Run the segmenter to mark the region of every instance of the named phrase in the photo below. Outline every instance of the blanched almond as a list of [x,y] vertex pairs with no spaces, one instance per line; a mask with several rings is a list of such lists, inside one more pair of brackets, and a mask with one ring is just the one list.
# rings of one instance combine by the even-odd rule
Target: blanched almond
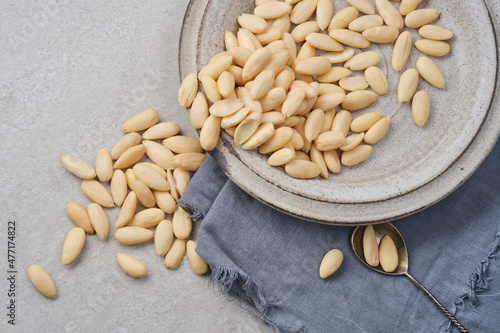
[[90,203],[87,208],[89,218],[96,233],[100,240],[103,241],[107,238],[109,231],[109,221],[102,207],[96,203]]
[[111,195],[102,184],[95,180],[83,180],[81,184],[81,188],[83,193],[92,201],[101,205],[105,207],[114,207],[114,203],[113,199]]
[[360,133],[354,133],[346,137],[346,143],[342,146],[339,149],[343,151],[348,151],[353,149],[359,145],[363,140],[364,136],[364,132]]
[[142,144],[145,146],[147,155],[153,162],[161,167],[166,170],[173,169],[174,167],[171,161],[174,155],[170,150],[161,144],[153,141],[148,140],[144,140]]
[[364,137],[364,141],[369,144],[374,144],[381,140],[386,134],[388,132],[390,124],[390,117],[386,117],[381,119],[372,126],[370,128],[365,134]]
[[200,73],[199,78],[206,96],[210,102],[214,103],[221,100],[221,96],[216,82],[213,78],[207,75],[201,74]]
[[83,229],[86,233],[90,234],[94,234],[94,230],[89,218],[88,214],[84,207],[76,202],[71,202],[66,205],[65,209],[68,216],[74,224],[78,227]]
[[418,33],[424,38],[434,40],[448,40],[452,38],[453,36],[453,32],[451,32],[451,31],[435,25],[425,25],[418,30]]
[[172,171],[171,170],[167,170],[167,180],[170,185],[170,192],[172,196],[176,202],[180,198],[176,188],[175,180],[174,180]]
[[198,92],[192,104],[190,112],[190,121],[194,128],[199,129],[201,128],[204,122],[208,117],[209,114],[207,101],[204,95],[200,92]]
[[344,50],[344,46],[329,36],[325,34],[319,33],[311,33],[306,36],[306,40],[309,44],[317,49],[328,51],[333,51],[337,52],[342,51]]
[[253,52],[248,59],[243,68],[242,75],[243,80],[249,80],[253,78],[261,72],[266,65],[271,59],[272,53],[269,49],[265,48],[261,48]]
[[375,27],[364,30],[362,34],[366,39],[372,42],[379,43],[390,43],[397,39],[399,34],[399,30],[393,27],[385,26],[378,26],[380,27]]
[[[222,118],[220,122],[220,127],[224,129],[227,128],[231,127],[236,126],[244,120],[250,112],[249,108],[244,107],[240,109],[240,110],[233,114]],[[212,138],[214,137],[213,135]]]
[[348,77],[343,79],[339,81],[339,85],[344,89],[348,91],[362,90],[367,88],[368,84],[365,78],[365,77],[360,76],[362,77]]
[[186,189],[191,179],[189,171],[180,168],[176,168],[173,172],[173,177],[175,181],[175,185],[179,195],[183,196],[182,195]]
[[362,34],[346,29],[334,29],[329,31],[329,35],[334,39],[345,45],[362,49],[370,46],[370,41],[365,38]]
[[320,75],[325,73],[330,70],[331,66],[330,62],[327,58],[323,57],[311,57],[300,61],[296,64],[294,69],[298,73],[309,75]]
[[261,125],[260,126],[252,136],[241,145],[241,148],[247,150],[253,149],[258,147],[267,141],[273,136],[274,132],[274,128],[273,124],[269,123],[265,123]]
[[324,54],[320,55],[327,58],[331,63],[331,64],[342,63],[350,59],[354,54],[354,49],[347,47],[348,48],[344,48],[344,50],[340,52],[328,52]]
[[337,249],[335,249],[328,252],[324,257],[320,265],[319,274],[322,279],[324,279],[330,276],[338,270],[342,263],[343,259],[343,255],[341,251]]
[[271,26],[266,32],[255,36],[262,45],[267,45],[275,41],[276,41],[280,40],[283,34],[282,30],[280,28],[274,27]]
[[378,15],[366,15],[356,19],[349,24],[348,29],[357,32],[362,32],[368,29],[376,27],[379,27],[383,25],[383,19]]
[[379,14],[383,19],[387,26],[393,27],[399,30],[403,28],[404,24],[403,19],[401,15],[397,9],[387,0],[375,0],[376,7]]
[[129,275],[138,278],[143,277],[147,272],[147,270],[144,264],[140,261],[128,255],[122,253],[118,253],[117,256],[117,260],[121,268]]
[[137,196],[135,192],[131,191],[127,196],[124,201],[119,213],[116,223],[115,227],[118,228],[125,226],[133,217],[134,216],[137,204]]
[[228,52],[221,52],[217,56],[210,59],[209,63],[201,69],[197,77],[201,80],[201,76],[206,75],[217,81],[221,74],[228,69],[231,65],[233,61],[232,55]]
[[323,152],[323,157],[325,161],[325,163],[330,172],[336,174],[340,173],[341,169],[341,165],[340,158],[336,149],[332,150]]
[[138,179],[132,169],[128,169],[125,174],[126,176],[128,185],[131,190],[134,191],[141,204],[145,207],[150,208],[155,205],[155,200],[153,194],[151,190],[142,180]]
[[285,117],[281,112],[277,111],[270,111],[262,114],[261,121],[261,123],[270,123],[274,125],[275,126],[283,124],[285,121]]
[[312,33],[317,33],[320,29],[317,22],[315,21],[307,21],[296,26],[290,33],[296,43],[299,43],[305,41],[307,36]]
[[289,70],[285,68],[277,75],[274,81],[273,86],[275,88],[279,87],[286,91],[287,90],[289,89],[294,77],[293,70]]
[[301,150],[304,146],[304,140],[298,131],[294,128],[292,128],[293,134],[292,140],[290,142],[295,150]]
[[222,72],[218,79],[217,83],[218,89],[220,93],[223,98],[227,98],[233,93],[234,93],[235,84],[235,80],[233,75],[227,71],[223,71],[225,72]]
[[40,292],[44,295],[49,298],[55,298],[57,293],[55,284],[53,280],[47,272],[41,266],[37,265],[31,265],[28,269],[28,275],[32,283],[36,288]]
[[305,179],[309,179],[317,177],[321,172],[321,168],[316,164],[312,162],[298,159],[294,159],[294,160],[285,165],[285,172],[289,175],[295,178]]
[[307,99],[315,97],[318,95],[318,91],[310,84],[306,82],[300,80],[297,80],[293,81],[290,87],[291,90],[295,88],[301,88],[304,92]]
[[399,36],[396,41],[394,45],[392,56],[392,65],[393,69],[397,72],[401,71],[405,65],[409,57],[412,45],[412,37],[409,31],[403,31]]
[[297,55],[297,47],[294,39],[290,33],[288,33],[288,29],[283,33],[282,40],[283,41],[291,59],[289,59],[289,63],[286,63],[289,65],[294,61]]
[[324,160],[323,153],[317,149],[315,145],[312,145],[309,153],[310,155],[311,162],[315,163],[316,164],[320,167],[321,172],[320,174],[322,178],[328,179],[329,175],[328,174],[328,169]]
[[168,220],[163,220],[157,225],[154,237],[154,242],[156,251],[159,256],[163,256],[167,253],[171,246],[173,241],[173,235],[174,237],[172,223]]
[[285,147],[278,150],[271,154],[272,155],[268,158],[267,163],[272,166],[279,166],[287,164],[295,158],[295,151],[296,150]]
[[174,122],[163,122],[155,125],[151,127],[142,134],[143,139],[151,140],[168,138],[175,135],[179,133],[180,129],[179,125]]
[[399,10],[400,14],[405,16],[409,14],[411,12],[415,10],[418,5],[422,0],[402,0],[400,5]]
[[198,78],[196,73],[192,73],[187,76],[183,80],[179,89],[178,96],[178,101],[181,106],[185,108],[190,107],[196,95],[198,88]]
[[[296,62],[299,61],[316,56],[316,48],[315,48],[308,43],[304,42],[297,55],[296,60],[294,63],[298,63]],[[295,79],[299,79],[297,74],[300,74],[298,73],[294,73],[296,74]],[[306,80],[301,79],[304,81]],[[311,80],[312,82],[312,77]]]
[[153,233],[151,230],[140,227],[127,226],[117,230],[115,233],[115,239],[120,243],[126,245],[133,245],[148,241],[153,238]]
[[419,75],[417,70],[413,69],[409,69],[402,73],[399,83],[397,92],[398,94],[398,102],[403,103],[409,101],[412,97],[418,85],[419,79]]
[[375,9],[373,5],[371,4],[369,0],[346,0],[347,3],[351,6],[355,8],[359,11],[365,14],[370,15],[376,14],[375,13]]
[[347,7],[339,11],[333,16],[331,21],[328,27],[329,32],[330,31],[334,29],[343,29],[347,28],[350,23],[357,18],[359,13],[357,9],[353,7]]
[[301,102],[303,101],[305,97],[305,93],[303,89],[297,87],[292,89],[291,89],[282,105],[282,114],[286,117],[292,116],[292,115],[296,114]]
[[383,117],[383,114],[379,112],[371,112],[364,114],[353,119],[351,123],[351,131],[356,132],[364,132],[368,130],[377,122]]
[[259,99],[259,102],[262,108],[262,111],[265,112],[272,110],[283,103],[286,98],[286,93],[284,89],[280,87],[279,87],[271,89],[266,95]]
[[171,160],[172,165],[176,168],[181,168],[190,171],[196,171],[206,158],[206,155],[201,153],[185,153],[174,156]]
[[450,45],[446,42],[427,39],[422,39],[415,42],[414,44],[417,49],[427,55],[437,57],[441,57],[447,55],[450,51]]
[[162,177],[166,178],[167,174],[165,170],[166,169],[164,169],[156,164],[151,162],[140,162],[136,164],[144,165],[148,166],[152,168],[160,174],[162,175]]
[[96,172],[94,168],[88,163],[82,160],[69,155],[65,155],[61,157],[61,161],[64,167],[70,172],[81,179],[88,180],[95,178]]
[[180,239],[176,239],[172,244],[165,257],[164,261],[165,267],[169,269],[173,269],[177,268],[180,264],[185,254],[186,250],[186,244],[185,240]]
[[[318,90],[318,94],[319,96],[330,93],[340,93],[345,95],[345,91],[340,87],[338,85],[327,83],[319,83]],[[341,68],[343,67],[338,67]]]
[[166,147],[171,151],[175,153],[197,152],[201,153],[203,150],[198,139],[192,137],[186,136],[177,135],[167,138],[162,141],[162,145]]
[[[147,129],[157,123],[159,119],[159,115],[157,111],[153,109],[147,109],[133,116],[126,121],[122,126],[122,131],[127,132],[135,132]],[[191,95],[189,99],[192,102],[196,94],[194,91],[192,98],[191,99]]]
[[347,142],[343,133],[339,131],[327,131],[322,133],[316,138],[315,143],[316,148],[320,151],[327,151],[331,150],[336,149],[344,145]]
[[365,76],[366,80],[372,89],[380,95],[385,95],[388,91],[388,83],[386,75],[383,72],[380,68],[371,66],[373,67],[366,68],[364,75],[365,73]]
[[310,161],[309,155],[302,151],[296,151],[296,155],[295,159],[306,161]]
[[271,89],[272,89],[275,78],[275,74],[270,70],[264,70],[256,76],[250,90],[250,94],[251,98],[256,100],[264,96]]
[[265,19],[274,19],[290,13],[292,9],[291,5],[287,3],[281,2],[275,2],[273,1],[256,6],[254,10],[254,14]]
[[110,185],[111,193],[113,200],[116,206],[121,206],[126,197],[127,193],[127,182],[126,177],[123,171],[119,170],[115,170],[111,179]]
[[421,57],[416,61],[416,66],[419,74],[429,83],[437,88],[441,89],[445,89],[446,85],[445,80],[438,66],[430,59],[426,57]]
[[161,209],[157,208],[149,208],[139,212],[135,214],[127,225],[127,226],[131,227],[135,227],[148,228],[155,227],[160,221],[164,219],[165,213]]
[[76,259],[82,250],[85,243],[85,231],[81,228],[72,228],[68,233],[65,240],[62,253],[62,262],[65,266],[70,263]]
[[373,92],[365,90],[359,90],[357,91],[351,92],[347,94],[345,99],[342,103],[342,108],[349,111],[354,111],[362,109],[370,105],[375,102],[378,98],[377,94]]
[[127,168],[133,165],[141,159],[146,151],[146,147],[142,144],[141,144],[130,147],[120,155],[120,156],[115,162],[113,166],[114,169],[122,169]]
[[228,50],[228,51],[234,47],[238,47],[238,40],[235,35],[231,32],[229,31],[225,31],[224,38],[224,42],[226,50]]
[[360,145],[355,148],[351,150],[343,152],[341,158],[341,163],[346,166],[353,166],[362,162],[368,158],[371,155],[372,147],[368,145]]
[[355,71],[360,70],[364,70],[369,67],[374,66],[380,62],[381,58],[378,52],[374,51],[366,51],[355,55],[347,61],[345,62],[344,67]]
[[318,0],[302,0],[294,6],[290,14],[290,21],[295,24],[299,24],[304,22],[308,20],[315,11]]
[[340,110],[335,116],[332,123],[331,130],[335,132],[342,132],[345,138],[347,135],[349,131],[352,119],[352,116],[350,112],[345,110]]
[[318,0],[316,8],[316,18],[318,25],[320,28],[320,30],[325,30],[328,26],[329,25],[333,15],[334,9],[333,2],[330,0]]
[[337,106],[344,102],[346,99],[346,95],[338,93],[329,93],[331,94],[327,94],[319,96],[316,101],[314,105],[314,108],[318,108],[325,111],[332,109]]
[[152,168],[147,165],[141,164],[137,164],[133,167],[133,171],[137,177],[139,179],[145,183],[149,187],[156,190],[161,191],[166,191],[170,190],[170,186],[166,179],[162,175]]
[[194,241],[190,240],[187,243],[187,256],[189,261],[192,268],[195,273],[200,275],[205,274],[208,270],[209,268],[207,263],[197,254],[195,250],[196,250],[197,245]]
[[247,140],[255,133],[259,126],[261,122],[262,114],[258,113],[250,113],[237,127],[234,135],[234,139],[237,144],[241,144]]
[[[229,52],[233,57],[233,62],[237,65],[241,67],[243,67],[246,62],[251,54],[252,52],[249,50],[245,48],[241,47],[233,47]],[[234,75],[229,72],[225,71],[233,76],[233,81],[234,79]],[[220,89],[220,85],[218,81],[219,90]],[[219,79],[220,81],[220,76]]]
[[335,115],[335,109],[333,109],[325,112],[324,113],[324,119],[322,128],[321,133],[331,130],[333,122]]
[[438,10],[430,8],[421,9],[415,10],[407,14],[405,18],[405,23],[408,28],[419,28],[430,23],[439,17],[441,12]]
[[175,210],[176,206],[176,202],[175,200],[169,192],[155,191],[153,191],[153,195],[157,205],[162,210],[166,213],[168,214],[172,214]]
[[132,132],[127,134],[120,139],[114,146],[111,151],[111,156],[113,160],[115,160],[119,158],[125,151],[134,146],[139,144],[141,141],[141,135],[135,132]]
[[430,99],[429,94],[425,91],[418,91],[414,96],[412,102],[412,110],[413,118],[415,122],[418,126],[424,126],[428,119],[430,112]]
[[291,128],[287,127],[281,127],[276,129],[270,139],[265,142],[264,144],[259,147],[259,153],[264,154],[268,154],[273,152],[284,147],[284,146],[290,142],[293,136],[293,132]]
[[363,252],[365,260],[369,265],[375,267],[379,265],[379,256],[378,245],[375,233],[373,226],[369,225],[365,229],[363,235]]
[[241,26],[252,32],[256,34],[264,33],[267,29],[267,22],[261,17],[255,15],[244,13],[242,15],[238,16],[237,20],[240,25]]
[[322,131],[325,114],[322,109],[316,109],[310,113],[305,123],[304,130],[306,139],[310,142],[314,141]]
[[399,264],[399,258],[397,249],[393,241],[389,235],[385,235],[382,239],[379,246],[379,258],[380,264],[383,270],[387,272],[391,272],[395,271]]
[[253,41],[254,35],[249,31],[245,29],[239,29],[237,33],[238,46],[244,48],[248,49],[249,51],[253,52],[257,49]]
[[289,14],[286,14],[282,16],[277,18],[272,21],[271,27],[276,28],[277,28],[283,32],[283,34],[288,33],[288,32],[290,29],[291,24]]
[[318,82],[327,83],[335,82],[340,80],[351,75],[352,72],[348,69],[343,67],[335,67],[330,67],[329,71],[321,75],[318,75],[317,78]]

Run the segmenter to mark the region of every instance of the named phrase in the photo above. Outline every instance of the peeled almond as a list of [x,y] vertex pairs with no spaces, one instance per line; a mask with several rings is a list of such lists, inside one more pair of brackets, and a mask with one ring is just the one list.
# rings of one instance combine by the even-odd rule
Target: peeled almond
[[330,276],[338,270],[341,265],[343,261],[343,255],[341,251],[337,249],[333,249],[326,254],[323,259],[320,265],[319,274],[322,279],[324,279]]
[[129,275],[138,278],[143,277],[147,272],[147,270],[144,264],[140,261],[131,256],[122,253],[118,253],[117,256],[117,260],[121,268]]
[[28,275],[30,280],[37,290],[47,297],[50,298],[55,298],[57,293],[55,284],[53,280],[50,276],[45,269],[38,265],[31,265],[28,269]]
[[[157,111],[153,109],[147,109],[133,116],[126,121],[122,126],[122,130],[125,132],[135,132],[147,129],[157,123],[159,119],[159,115]],[[196,93],[195,91],[191,99],[190,97],[189,100],[194,99]]]
[[63,248],[62,259],[62,264],[66,265],[72,262],[80,253],[85,243],[85,231],[81,228],[72,228],[69,232],[66,237]]

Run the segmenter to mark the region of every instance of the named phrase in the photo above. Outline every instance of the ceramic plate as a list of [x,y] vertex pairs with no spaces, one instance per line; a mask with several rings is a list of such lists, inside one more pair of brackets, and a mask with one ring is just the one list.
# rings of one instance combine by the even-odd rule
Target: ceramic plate
[[[460,159],[483,130],[489,112],[496,86],[497,54],[494,30],[487,9],[482,1],[468,1],[462,0],[451,3],[447,1],[428,1],[427,6],[440,9],[442,13],[440,18],[434,23],[452,30],[456,35],[450,42],[452,49],[449,55],[441,58],[432,58],[441,69],[447,81],[447,90],[438,90],[421,79],[418,89],[428,91],[431,97],[432,111],[428,122],[422,129],[414,124],[409,103],[401,104],[397,102],[396,89],[400,74],[394,72],[390,64],[392,45],[373,45],[369,48],[378,52],[383,56],[379,66],[388,76],[390,92],[366,109],[353,112],[353,118],[369,111],[379,111],[391,117],[391,128],[387,136],[373,147],[373,152],[369,159],[355,167],[343,167],[342,172],[327,179],[300,180],[287,176],[282,169],[268,166],[265,157],[254,150],[246,151],[239,148],[227,134],[223,135],[213,155],[231,179],[250,194],[269,205],[293,215],[318,222],[340,224],[364,223],[388,220],[415,212],[435,202],[453,190],[473,172],[491,149],[493,141],[479,151],[476,158]],[[242,13],[253,11],[253,1],[230,1],[192,0],[187,10],[180,45],[179,65],[181,77],[201,69],[214,54],[223,51],[223,35],[225,30],[237,31],[236,17]],[[464,171],[437,188],[432,184],[437,184],[459,160]],[[424,54],[414,49],[405,68],[414,68],[416,60]],[[346,6],[345,1],[334,1],[336,10]],[[414,41],[420,38],[415,29],[409,29],[413,36]],[[393,204],[401,201],[412,200],[410,205]],[[491,134],[496,139],[498,130]]]

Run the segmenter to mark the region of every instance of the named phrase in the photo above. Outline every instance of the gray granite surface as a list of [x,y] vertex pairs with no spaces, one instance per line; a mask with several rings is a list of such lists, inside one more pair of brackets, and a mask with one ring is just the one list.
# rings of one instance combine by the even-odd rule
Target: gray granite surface
[[[115,241],[111,230],[108,240],[102,242],[95,236],[89,236],[80,257],[67,267],[61,264],[61,254],[65,236],[73,226],[63,209],[70,200],[86,206],[90,201],[81,193],[79,180],[61,166],[60,155],[71,154],[92,163],[99,148],[110,149],[122,135],[121,124],[132,115],[144,109],[155,108],[160,112],[161,120],[176,120],[186,135],[194,135],[184,110],[177,104],[178,76],[178,41],[188,0],[156,0],[144,2],[131,1],[5,0],[0,2],[0,134],[2,145],[0,183],[0,332],[256,332],[269,330],[258,318],[235,302],[231,302],[208,284],[209,276],[198,276],[193,273],[186,258],[177,270],[171,272],[165,268],[161,257],[157,256],[152,243],[128,247]],[[16,221],[15,248],[15,326],[8,324],[7,307],[12,297],[8,296],[7,227],[9,221]],[[38,293],[28,280],[27,269],[32,264],[40,264],[51,274],[58,288],[58,297],[54,301]],[[131,278],[122,271],[116,261],[116,252],[125,252],[143,261],[148,269],[147,277],[140,279]],[[110,221],[114,224],[119,209],[107,210]]]

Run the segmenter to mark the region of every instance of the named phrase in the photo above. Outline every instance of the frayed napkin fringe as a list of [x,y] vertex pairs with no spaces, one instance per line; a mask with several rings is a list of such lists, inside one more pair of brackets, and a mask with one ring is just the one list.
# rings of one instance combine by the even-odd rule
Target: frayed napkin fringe
[[211,267],[212,275],[211,273],[210,284],[217,287],[221,293],[228,295],[232,299],[237,297],[248,303],[253,304],[259,312],[261,316],[261,319],[274,328],[276,331],[284,333],[310,333],[310,331],[304,326],[297,331],[292,331],[288,329],[281,327],[272,321],[272,319],[267,316],[268,311],[279,303],[266,300],[259,286],[246,275],[234,270],[224,267],[217,266],[215,267]]
[[[487,272],[490,262],[497,257],[500,257],[500,231],[498,231],[495,236],[494,244],[492,249],[486,257],[486,258],[482,260],[473,274],[470,280],[467,290],[464,295],[460,296],[458,300],[457,299],[451,311],[454,316],[461,309],[467,299],[471,307],[475,309],[477,302],[477,293],[480,293],[489,290],[489,280],[487,276]],[[452,323],[449,321],[440,328],[444,328],[445,333],[451,331]]]
[[198,209],[189,203],[185,201],[180,200],[179,202],[178,200],[178,205],[183,209],[191,214],[189,217],[195,222],[199,222],[203,220],[204,216],[201,210]]

